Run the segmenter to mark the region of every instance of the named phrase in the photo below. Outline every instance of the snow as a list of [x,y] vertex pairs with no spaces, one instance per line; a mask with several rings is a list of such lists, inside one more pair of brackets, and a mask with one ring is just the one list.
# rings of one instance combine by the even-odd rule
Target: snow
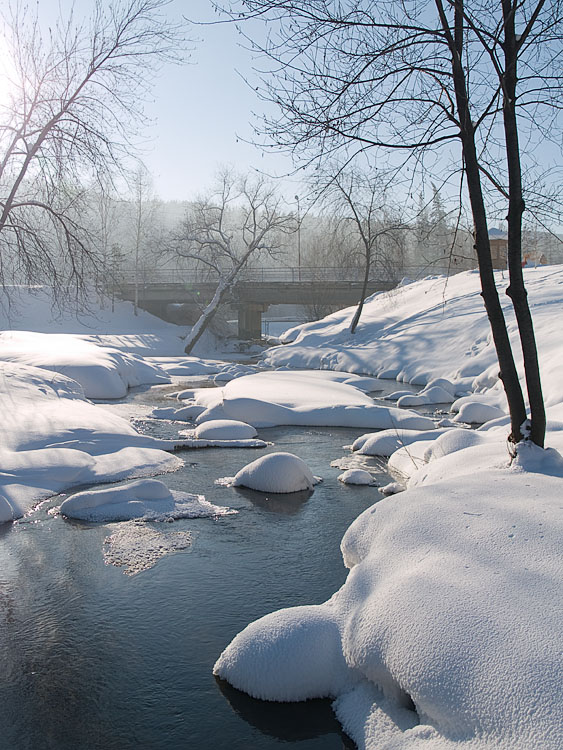
[[114,487],[79,492],[65,499],[60,507],[60,513],[69,518],[93,522],[122,521],[134,519],[151,520],[167,520],[181,518],[220,516],[238,512],[227,508],[216,506],[205,500],[204,496],[169,490],[163,482],[153,479],[142,479]]
[[[350,572],[344,585],[326,604],[282,610],[257,621],[237,636],[215,664],[215,673],[254,696],[270,700],[300,700],[317,696],[339,697],[334,707],[343,726],[360,748],[430,748],[442,750],[499,748],[556,750],[560,748],[562,684],[559,659],[563,644],[559,618],[560,584],[563,567],[558,547],[562,527],[559,478],[534,474],[534,489],[523,495],[520,469],[504,468],[465,477],[463,485],[450,479],[385,499],[368,509],[351,525],[342,542],[343,558]],[[326,661],[320,667],[319,640],[326,650]],[[413,701],[416,712],[407,709]]]
[[[32,321],[41,315],[22,316],[21,331],[0,334],[0,462],[0,522],[23,516],[39,500],[69,488],[145,477],[178,468],[180,459],[162,450],[178,444],[143,436],[119,416],[87,401],[83,392],[116,398],[134,383],[167,382],[173,372],[216,378],[221,387],[180,392],[181,404],[152,414],[175,422],[194,419],[203,436],[216,420],[234,420],[255,428],[282,424],[340,426],[383,432],[364,434],[353,443],[356,454],[390,455],[389,470],[402,480],[379,489],[385,495],[354,521],[342,540],[343,563],[350,569],[345,583],[327,602],[276,611],[244,628],[218,658],[214,673],[257,698],[284,701],[330,696],[340,722],[359,748],[371,750],[561,750],[563,696],[561,606],[561,481],[563,477],[563,331],[560,321],[563,267],[524,270],[537,336],[548,416],[547,450],[522,442],[510,456],[506,444],[508,419],[489,328],[474,271],[448,279],[430,278],[369,298],[355,336],[348,331],[353,308],[293,329],[284,336],[286,343],[265,353],[264,364],[285,369],[269,372],[183,357],[175,366],[172,355],[181,352],[181,340],[174,328],[163,324],[151,329],[136,321],[120,326],[63,328],[51,337]],[[96,521],[135,517],[165,520],[208,510],[211,515],[230,512],[199,497],[167,490],[155,479],[79,492],[65,500],[66,511]],[[107,560],[132,574],[146,568],[163,554],[187,548],[191,537],[170,534],[127,520],[107,539]],[[230,483],[270,494],[311,490],[317,478],[297,455],[272,452],[243,467]],[[367,395],[378,387],[370,376],[382,376],[424,386],[421,394],[395,393],[401,404],[450,404],[457,417],[436,422],[415,412],[378,405]],[[266,444],[251,437],[233,441],[195,437],[179,442],[190,447],[234,443]],[[517,331],[509,300],[503,298],[511,338],[519,352]],[[476,431],[453,426],[457,423],[485,423]],[[502,292],[508,281],[498,274],[497,284]]]
[[368,471],[360,469],[348,469],[337,477],[338,480],[345,484],[358,485],[373,485],[375,482],[372,476]]
[[85,397],[96,399],[118,399],[126,395],[129,387],[144,384],[166,383],[170,381],[166,373],[138,356],[98,345],[84,338],[68,334],[47,334],[23,331],[8,331],[0,333],[0,362],[8,362],[38,367],[65,375],[81,384]]
[[232,486],[242,486],[259,491],[269,493],[291,493],[306,490],[312,490],[314,485],[320,480],[314,476],[304,461],[295,455],[284,452],[275,452],[261,457],[250,463],[237,472],[232,482]]
[[382,430],[378,432],[365,434],[357,438],[352,445],[352,450],[361,455],[382,456],[389,456],[401,447],[422,441],[434,441],[447,430],[441,429],[425,431],[390,429],[392,430]]
[[[470,271],[448,277],[432,277],[402,286],[392,291],[375,294],[367,299],[356,334],[349,334],[349,326],[356,307],[339,311],[321,320],[295,327],[283,335],[284,345],[267,350],[263,362],[271,367],[311,368],[349,372],[396,379],[401,382],[428,385],[436,378],[452,383],[458,396],[463,391],[474,393],[470,400],[484,401],[483,396],[497,395],[493,405],[507,411],[498,374],[498,365],[488,321],[480,294],[478,272]],[[563,402],[563,380],[560,376],[560,354],[563,349],[563,330],[559,322],[563,276],[563,266],[545,266],[523,270],[539,350],[543,385],[548,411]],[[501,271],[495,277],[519,371],[523,372],[518,331],[510,299],[504,294],[509,281]]]
[[483,424],[491,420],[504,416],[505,412],[497,407],[477,401],[473,401],[462,404],[457,415],[453,419],[454,422],[459,422],[471,424]]
[[10,521],[25,514],[40,500],[70,487],[106,481],[115,481],[175,470],[182,464],[180,459],[162,450],[166,442],[138,434],[127,421],[86,401],[78,384],[65,376],[40,368],[0,361],[0,407],[3,417],[0,427],[0,458],[2,469],[0,476],[0,522]]
[[211,420],[202,424],[198,425],[194,432],[194,437],[202,439],[229,440],[236,440],[254,438],[257,434],[256,428],[244,422],[233,420]]
[[202,389],[187,393],[187,397],[193,394],[192,404],[206,408],[195,420],[200,424],[208,420],[223,419],[242,420],[256,427],[268,427],[279,425],[340,426],[379,429],[395,427],[420,430],[431,429],[434,425],[432,420],[413,412],[392,407],[376,405],[371,397],[364,392],[363,388],[372,387],[372,379],[355,378],[347,373],[295,371],[259,372],[240,377],[217,389]]

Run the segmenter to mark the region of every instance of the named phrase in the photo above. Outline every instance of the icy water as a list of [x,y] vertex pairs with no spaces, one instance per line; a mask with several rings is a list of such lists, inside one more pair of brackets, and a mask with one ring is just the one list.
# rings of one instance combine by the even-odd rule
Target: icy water
[[[304,750],[354,747],[335,720],[328,699],[288,705],[257,701],[215,680],[212,666],[226,644],[251,621],[280,607],[324,602],[347,577],[338,546],[345,530],[358,514],[382,497],[374,487],[347,487],[336,480],[341,470],[329,464],[350,454],[341,447],[352,442],[360,430],[282,427],[259,431],[262,438],[275,443],[265,451],[289,450],[303,458],[324,481],[311,492],[269,497],[247,490],[215,486],[215,478],[234,475],[238,469],[265,452],[257,449],[209,449],[179,453],[186,463],[181,471],[160,477],[170,488],[202,493],[213,503],[238,509],[238,514],[215,519],[187,519],[169,523],[144,524],[166,538],[183,531],[190,545],[162,557],[137,575],[127,575],[124,568],[104,560],[105,540],[124,524],[97,525],[68,521],[48,513],[62,498],[51,499],[23,521],[0,527],[0,750],[147,750],[280,748],[290,746]],[[167,389],[156,388],[131,394],[123,403],[110,407],[125,416],[146,413],[145,405],[163,404]],[[381,485],[390,481],[379,459],[365,458],[362,465],[371,469]],[[146,422],[144,430],[172,437],[180,425]],[[397,384],[383,383],[387,390]]]

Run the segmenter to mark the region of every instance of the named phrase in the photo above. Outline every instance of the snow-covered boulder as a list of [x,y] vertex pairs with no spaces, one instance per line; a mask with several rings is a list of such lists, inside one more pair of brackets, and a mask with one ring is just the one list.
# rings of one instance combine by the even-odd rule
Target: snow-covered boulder
[[485,422],[505,416],[505,413],[498,407],[476,401],[470,401],[462,404],[457,415],[452,419],[455,422],[470,424],[484,424]]
[[246,421],[256,427],[266,427],[278,425],[289,425],[346,426],[367,429],[403,428],[424,430],[433,428],[433,420],[414,412],[378,405],[364,392],[363,388],[372,386],[366,383],[366,379],[346,373],[295,371],[257,372],[232,380],[225,387],[214,389],[204,388],[191,393],[198,405],[206,407],[196,420],[197,424],[214,419],[230,419]]
[[338,480],[345,484],[358,485],[374,485],[375,483],[372,475],[368,471],[361,469],[348,469],[337,477]]
[[367,433],[356,439],[352,445],[352,451],[356,452],[361,455],[380,456],[389,456],[401,447],[409,445],[415,442],[424,441],[433,441],[446,431],[443,429],[423,431],[411,430],[388,429],[373,433]]
[[253,438],[257,435],[257,431],[253,426],[241,421],[223,419],[225,420],[211,420],[198,425],[194,432],[194,438],[199,439],[224,440],[241,440]]
[[305,490],[312,490],[318,479],[314,476],[305,462],[295,455],[284,452],[276,452],[261,457],[242,468],[234,477],[233,486],[244,486],[258,491],[274,493],[290,493]]

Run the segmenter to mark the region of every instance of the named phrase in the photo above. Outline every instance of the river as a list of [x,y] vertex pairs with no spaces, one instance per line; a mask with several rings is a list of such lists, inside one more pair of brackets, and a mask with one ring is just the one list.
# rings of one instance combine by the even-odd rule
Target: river
[[[160,477],[171,488],[204,494],[213,503],[234,508],[239,513],[215,519],[182,519],[173,523],[145,524],[167,539],[178,532],[189,532],[190,544],[137,574],[127,575],[123,566],[108,563],[106,539],[125,525],[70,522],[52,512],[62,497],[51,498],[26,518],[0,527],[0,700],[2,707],[0,750],[167,750],[220,748],[242,750],[293,746],[305,750],[354,747],[335,720],[328,699],[296,704],[277,704],[254,700],[212,677],[213,663],[230,640],[251,621],[281,607],[325,602],[344,581],[346,574],[338,547],[344,531],[360,512],[382,498],[375,487],[349,487],[336,480],[341,470],[330,462],[351,457],[343,448],[362,432],[354,429],[281,427],[259,430],[260,437],[274,444],[265,451],[285,450],[299,455],[323,481],[314,491],[269,497],[253,491],[214,485],[215,478],[234,475],[238,469],[264,453],[264,449],[204,449],[179,452],[186,464],[180,471]],[[146,413],[146,407],[171,403],[166,397],[172,388],[135,389],[120,403],[102,406],[134,418]],[[151,421],[140,423],[141,430],[167,437],[175,435],[179,424]],[[381,460],[364,457],[363,466],[371,469],[380,485],[391,481]],[[397,384],[382,380],[381,389],[395,389]]]

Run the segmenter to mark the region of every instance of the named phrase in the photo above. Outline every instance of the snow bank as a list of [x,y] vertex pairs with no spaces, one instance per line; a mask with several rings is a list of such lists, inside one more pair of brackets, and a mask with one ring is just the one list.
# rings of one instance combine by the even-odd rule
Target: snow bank
[[144,384],[166,383],[171,381],[165,372],[135,355],[100,346],[80,337],[68,334],[47,334],[25,331],[7,331],[0,333],[0,361],[32,366],[59,373],[76,381],[81,385],[86,398],[103,399],[116,399],[125,396],[129,387]]
[[[520,466],[482,472],[465,478],[463,484],[450,480],[410,490],[397,498],[384,499],[362,514],[352,525],[341,543],[345,563],[351,570],[343,587],[324,605],[282,610],[255,622],[235,638],[216,663],[215,673],[258,698],[273,700],[300,700],[317,696],[338,697],[335,707],[341,723],[360,748],[433,749],[512,750],[559,750],[563,724],[560,708],[563,695],[560,655],[563,644],[560,622],[562,564],[559,545],[562,527],[559,478],[528,473]],[[523,480],[531,486],[522,494]]]
[[205,410],[195,419],[199,423],[216,419],[231,419],[244,421],[256,427],[268,427],[278,425],[297,425],[336,426],[381,429],[396,427],[421,430],[430,429],[435,425],[431,419],[406,410],[376,405],[363,389],[371,387],[371,379],[355,378],[347,373],[282,371],[278,372],[263,372],[238,378],[219,389],[202,389],[186,393],[187,397],[194,395],[191,403],[196,406],[204,406]]
[[80,520],[97,522],[118,521],[137,519],[162,521],[172,519],[217,516],[225,515],[238,512],[228,508],[216,506],[205,500],[204,496],[169,490],[165,484],[158,480],[150,479],[141,479],[120,486],[80,492],[66,499],[60,506],[60,512],[66,517]]
[[[395,393],[400,404],[452,403],[457,420],[441,422],[442,429],[411,430],[406,424],[359,437],[352,447],[359,453],[390,456],[389,469],[403,480],[380,489],[384,495],[407,490],[374,504],[353,523],[341,543],[344,562],[351,569],[344,585],[325,604],[281,610],[257,621],[237,635],[216,662],[215,673],[258,698],[282,701],[332,696],[337,717],[359,748],[405,750],[530,750],[560,750],[563,733],[563,676],[560,660],[563,644],[560,621],[563,566],[559,549],[563,525],[560,496],[563,467],[563,382],[560,377],[563,331],[557,323],[563,285],[563,268],[548,268],[525,271],[538,340],[549,420],[546,451],[523,441],[512,460],[506,446],[507,422],[497,363],[474,273],[461,274],[444,282],[433,278],[403,288],[394,294],[373,296],[354,338],[347,331],[353,308],[295,329],[287,335],[288,344],[265,353],[266,362],[272,366],[312,367],[374,374],[427,385],[422,394]],[[477,431],[455,428],[455,422],[486,423]],[[510,334],[519,352],[514,316],[508,311]]]
[[[264,361],[270,367],[315,368],[366,374],[426,385],[437,377],[453,386],[455,395],[465,390],[475,392],[475,400],[491,403],[483,397],[495,391],[495,405],[505,411],[505,401],[499,385],[498,366],[488,321],[480,294],[478,272],[471,271],[448,277],[433,277],[405,285],[395,290],[374,295],[366,301],[359,326],[353,336],[348,331],[355,307],[339,311],[321,320],[291,329],[282,338],[286,343],[265,352]],[[557,418],[548,411],[563,402],[563,380],[560,376],[560,354],[563,349],[563,327],[559,324],[563,275],[563,266],[548,266],[523,270],[535,328],[548,415]],[[504,293],[508,282],[501,272],[496,272],[496,280],[519,370],[522,374],[519,338],[511,302]],[[420,404],[421,395],[403,394],[403,405]],[[439,396],[434,393],[427,396],[434,403]],[[443,382],[434,385],[445,387]]]
[[233,486],[244,486],[261,492],[280,493],[289,493],[312,489],[319,479],[314,476],[305,462],[295,455],[284,452],[276,452],[261,457],[242,468],[235,476],[232,482]]
[[162,450],[166,442],[138,434],[129,423],[117,416],[86,401],[78,383],[60,374],[25,365],[0,362],[0,407],[3,416],[0,428],[0,523],[23,516],[37,501],[73,486],[143,476],[176,469],[183,464],[180,459]]

